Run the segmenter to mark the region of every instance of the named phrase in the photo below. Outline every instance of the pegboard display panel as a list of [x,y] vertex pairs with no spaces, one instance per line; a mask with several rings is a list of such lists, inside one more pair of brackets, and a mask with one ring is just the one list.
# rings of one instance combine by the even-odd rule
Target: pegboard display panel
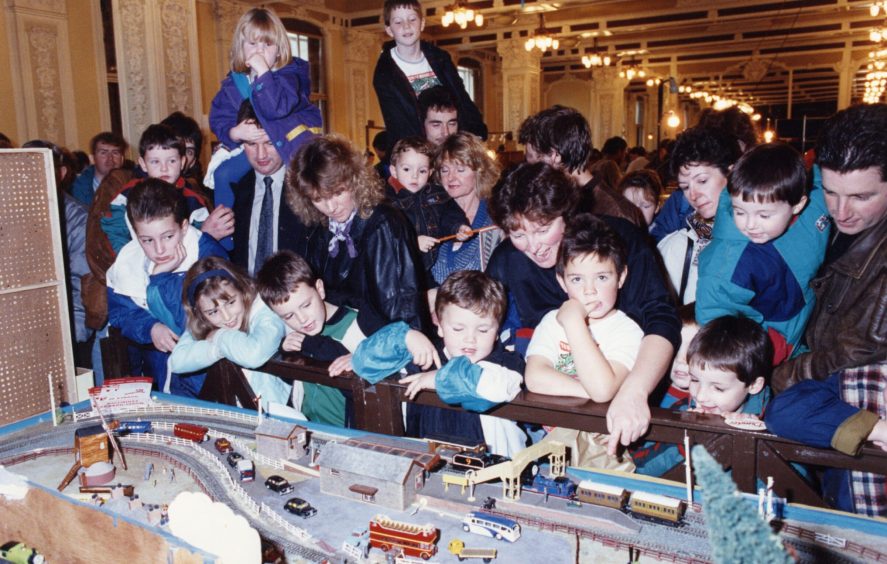
[[58,403],[60,396],[66,396],[66,367],[62,353],[64,348],[58,322],[60,316],[57,289],[53,287],[42,288],[0,295],[0,309],[3,313],[3,322],[0,326],[0,343],[4,344],[0,358],[0,414],[0,425],[21,419],[49,410],[49,374],[53,379],[53,390]]
[[[12,288],[44,283],[58,279],[55,267],[53,233],[51,229],[50,202],[46,174],[43,167],[44,155],[38,152],[12,152],[0,154],[0,185],[2,192],[0,199],[0,291]],[[53,197],[52,206],[56,205]]]
[[50,407],[49,394],[51,376],[56,405],[74,397],[75,383],[60,224],[51,153],[44,149],[0,150],[0,425],[48,411]]

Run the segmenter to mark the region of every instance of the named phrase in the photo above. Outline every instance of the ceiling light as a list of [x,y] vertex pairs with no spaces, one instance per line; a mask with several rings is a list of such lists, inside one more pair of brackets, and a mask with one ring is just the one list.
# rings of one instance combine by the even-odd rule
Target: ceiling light
[[445,13],[441,20],[442,27],[447,27],[451,24],[454,23],[462,29],[466,29],[469,23],[472,22],[478,27],[482,26],[484,22],[484,17],[481,13],[463,5],[461,0],[457,0],[455,4],[447,8]]
[[538,49],[544,53],[546,51],[550,49],[557,50],[559,47],[559,40],[556,38],[545,28],[544,17],[540,13],[540,25],[533,35],[529,37],[525,43],[525,49],[529,52],[535,48]]

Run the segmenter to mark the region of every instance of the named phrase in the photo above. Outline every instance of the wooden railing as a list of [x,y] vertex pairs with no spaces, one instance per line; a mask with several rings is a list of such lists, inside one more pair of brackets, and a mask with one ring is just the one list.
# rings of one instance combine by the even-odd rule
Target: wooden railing
[[[651,408],[652,420],[645,439],[681,444],[686,431],[692,444],[701,444],[726,468],[733,469],[733,478],[742,491],[754,493],[757,487],[756,478],[774,477],[776,494],[795,502],[821,506],[826,506],[818,491],[808,485],[791,466],[792,462],[828,467],[883,473],[887,465],[887,453],[875,447],[864,447],[860,456],[852,457],[833,450],[809,447],[768,433],[743,430],[728,426],[719,416]],[[391,379],[372,385],[352,375],[336,378],[328,377],[325,363],[316,362],[296,354],[280,354],[259,369],[286,379],[317,383],[351,391],[354,400],[355,426],[364,430],[400,436],[404,433],[401,402],[405,401],[405,386]],[[495,407],[489,414],[512,420],[607,433],[606,413],[609,406],[582,399],[540,395],[523,391],[512,402]],[[414,399],[417,403],[453,409],[459,409],[441,402],[435,392],[423,391]],[[664,477],[680,481],[684,479],[684,467],[678,467]]]
[[[680,444],[686,432],[692,444],[701,444],[726,468],[732,469],[735,482],[742,491],[755,493],[757,478],[775,477],[775,493],[794,502],[826,507],[819,493],[805,482],[791,466],[792,461],[809,465],[883,473],[887,467],[887,453],[873,446],[864,447],[859,456],[849,456],[833,450],[809,447],[771,434],[737,429],[729,426],[718,416],[653,408],[650,429],[643,439]],[[351,392],[354,408],[354,428],[396,436],[404,436],[401,404],[405,399],[405,387],[392,379],[372,385],[351,374],[335,378],[328,377],[326,363],[315,361],[294,353],[281,353],[258,369],[287,379],[322,384]],[[523,391],[512,402],[495,407],[489,414],[511,420],[605,433],[607,405],[580,399],[541,395]],[[228,361],[221,361],[210,367],[201,398],[234,405],[236,397],[244,407],[256,408],[254,395],[241,370]],[[460,409],[441,402],[433,391],[423,391],[415,399],[416,403],[452,409]],[[664,477],[680,481],[684,479],[684,467],[677,467]],[[108,377],[124,375],[112,372]]]

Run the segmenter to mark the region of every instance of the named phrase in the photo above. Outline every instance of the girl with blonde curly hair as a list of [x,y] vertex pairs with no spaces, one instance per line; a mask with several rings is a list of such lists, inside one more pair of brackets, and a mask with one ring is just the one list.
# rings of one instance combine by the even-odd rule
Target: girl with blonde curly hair
[[383,183],[375,172],[368,167],[361,152],[342,136],[328,135],[313,140],[301,148],[289,164],[286,183],[286,200],[301,221],[313,229],[309,235],[306,260],[323,281],[329,302],[358,310],[358,323],[364,334],[368,335],[394,321],[403,321],[420,332],[428,326],[428,311],[420,281],[422,266],[412,228],[401,212],[383,201]]

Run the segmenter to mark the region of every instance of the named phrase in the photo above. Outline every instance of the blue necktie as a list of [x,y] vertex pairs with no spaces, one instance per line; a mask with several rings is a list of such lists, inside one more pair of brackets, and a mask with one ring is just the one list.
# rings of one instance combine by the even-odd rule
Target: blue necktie
[[265,185],[265,190],[259,219],[256,249],[253,274],[259,271],[263,264],[273,253],[273,195],[272,186],[273,180],[270,176],[266,176],[263,180]]

